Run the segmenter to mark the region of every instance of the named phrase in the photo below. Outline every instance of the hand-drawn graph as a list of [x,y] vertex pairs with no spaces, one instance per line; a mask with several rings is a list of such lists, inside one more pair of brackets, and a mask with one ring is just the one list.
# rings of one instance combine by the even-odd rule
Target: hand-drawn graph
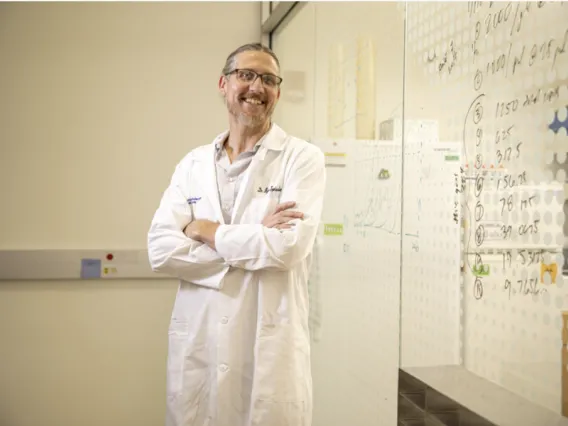
[[353,216],[353,223],[356,228],[368,228],[378,230],[399,236],[401,225],[400,211],[401,207],[401,153],[402,149],[401,144],[382,141],[365,141],[359,143],[355,155],[354,203]]

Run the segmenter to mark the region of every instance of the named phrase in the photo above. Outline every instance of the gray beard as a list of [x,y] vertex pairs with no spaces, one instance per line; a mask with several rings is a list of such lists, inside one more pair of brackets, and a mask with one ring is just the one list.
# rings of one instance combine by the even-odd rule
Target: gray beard
[[243,113],[239,111],[234,110],[229,104],[225,98],[226,105],[229,111],[238,121],[240,123],[246,127],[253,128],[260,126],[265,120],[264,114],[259,116],[250,116]]

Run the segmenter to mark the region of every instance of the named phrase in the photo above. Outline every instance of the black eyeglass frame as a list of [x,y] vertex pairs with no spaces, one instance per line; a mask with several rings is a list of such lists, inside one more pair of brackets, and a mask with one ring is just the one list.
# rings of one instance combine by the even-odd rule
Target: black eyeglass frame
[[[283,80],[282,77],[270,73],[260,74],[253,70],[244,68],[242,69],[237,68],[225,74],[225,76],[228,76],[232,74],[237,73],[240,71],[244,71],[252,73],[255,76],[253,80],[249,82],[246,83],[251,84],[252,84],[257,80],[255,79],[260,78],[263,85],[270,87],[278,87],[282,84]],[[268,76],[277,79],[277,84],[274,86],[266,85],[263,79],[264,76]]]

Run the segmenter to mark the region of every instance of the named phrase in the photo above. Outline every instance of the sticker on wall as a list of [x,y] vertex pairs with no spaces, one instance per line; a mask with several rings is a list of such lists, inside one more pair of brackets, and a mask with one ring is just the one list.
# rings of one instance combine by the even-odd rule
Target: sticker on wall
[[325,164],[326,166],[335,167],[345,167],[346,165],[346,153],[340,152],[325,152]]
[[101,277],[101,259],[81,259],[81,279],[97,279]]
[[566,111],[566,117],[562,122],[559,118],[559,114],[561,111],[559,110],[555,111],[553,120],[548,126],[548,128],[554,132],[556,135],[562,127],[563,128],[568,132],[568,106],[565,107]]
[[446,162],[455,162],[460,160],[460,156],[458,155],[445,155],[444,159],[445,159]]
[[490,273],[490,265],[486,264],[481,264],[477,265],[474,265],[472,268],[473,275],[478,277],[481,276],[488,276]]
[[547,283],[557,284],[556,283],[557,274],[558,270],[558,266],[556,263],[548,264],[541,262],[540,275],[540,281],[541,283],[545,283],[545,277],[547,273],[550,278],[550,281],[546,280]]
[[388,170],[383,168],[384,169],[381,169],[377,177],[378,177],[379,180],[385,180],[390,179],[391,176],[389,171]]
[[105,278],[111,278],[117,275],[118,271],[116,266],[112,265],[103,265],[102,270],[102,277]]
[[324,235],[329,236],[339,236],[343,235],[343,224],[324,224]]

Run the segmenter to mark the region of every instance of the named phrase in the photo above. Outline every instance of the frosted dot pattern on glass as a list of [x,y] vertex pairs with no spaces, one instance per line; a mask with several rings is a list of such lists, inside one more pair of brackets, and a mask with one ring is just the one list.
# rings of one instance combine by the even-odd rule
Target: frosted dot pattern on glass
[[[338,165],[337,157],[327,156],[327,182],[321,229],[316,244],[309,286],[310,304],[310,329],[313,341],[311,353],[314,388],[314,426],[373,425],[391,426],[397,422],[400,297],[400,246],[402,175],[402,127],[399,120],[384,140],[367,141],[385,133],[385,127],[373,133],[375,121],[402,116],[405,3],[364,2],[349,4],[317,2],[307,4],[289,17],[290,22],[278,30],[276,46],[287,46],[288,64],[282,60],[282,66],[305,72],[306,90],[292,102],[282,97],[278,107],[288,123],[286,130],[294,135],[309,126],[311,141],[327,153],[346,153],[345,164]],[[297,112],[309,110],[313,105],[313,120],[300,118]],[[313,44],[313,53],[306,55],[306,45]],[[360,131],[360,120],[365,123],[365,132]],[[297,49],[299,39],[303,49]]]
[[[385,381],[386,367],[367,369],[379,359],[393,361],[398,358],[398,348],[388,347],[380,342],[399,343],[398,331],[400,290],[398,285],[390,284],[400,282],[400,249],[401,205],[400,198],[402,179],[401,143],[396,143],[381,141],[358,141],[353,144],[352,158],[355,177],[351,183],[352,202],[348,222],[349,266],[353,280],[350,285],[359,290],[352,293],[349,297],[352,310],[349,315],[351,326],[346,340],[350,353],[357,354],[358,362],[351,365],[352,373],[358,376],[359,380],[377,384]],[[381,316],[377,316],[377,306],[381,308]],[[379,331],[376,327],[378,323],[382,324]]]
[[[460,169],[459,148],[452,143],[442,143],[437,140],[437,127],[428,122],[408,122],[407,127],[408,131],[405,144],[404,171],[403,271],[401,334],[402,344],[401,365],[421,366],[458,363],[459,355],[459,340],[455,338],[459,332],[459,288],[455,285],[460,279],[459,271],[460,257],[459,198],[455,191],[455,181]],[[441,214],[439,207],[443,205],[447,207]],[[413,136],[413,126],[418,128]],[[430,297],[434,292],[438,297]]]
[[[325,303],[321,333],[325,339],[334,336],[332,353],[326,356],[336,375],[347,400],[338,410],[347,414],[344,425],[357,413],[362,424],[373,423],[386,426],[396,420],[399,348],[400,258],[402,147],[400,134],[398,143],[383,141],[349,140],[339,148],[347,154],[346,168],[328,168],[327,202],[324,211],[324,221],[335,217],[335,222],[342,222],[344,234],[340,237],[325,237],[322,245],[318,247],[322,255],[320,272]],[[341,194],[339,206],[331,197]],[[348,392],[358,392],[358,398],[349,398]]]
[[[407,4],[406,118],[412,123],[431,118],[439,123],[437,133],[420,133],[416,140],[405,130],[404,174],[401,361],[403,367],[463,363],[468,370],[559,413],[561,397],[561,350],[562,312],[568,310],[568,287],[564,281],[567,202],[568,102],[568,5],[564,2],[487,2],[439,3],[416,2]],[[428,175],[430,165],[437,161],[437,176]],[[419,229],[419,238],[405,234],[409,229]],[[446,148],[443,157],[435,153]],[[454,187],[447,187],[449,176]]]

